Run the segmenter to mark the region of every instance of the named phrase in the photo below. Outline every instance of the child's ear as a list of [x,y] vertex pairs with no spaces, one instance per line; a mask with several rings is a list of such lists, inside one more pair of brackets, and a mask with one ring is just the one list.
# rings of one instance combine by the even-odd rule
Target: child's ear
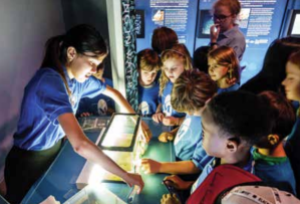
[[279,136],[275,134],[270,134],[269,136],[268,134],[268,139],[269,143],[273,146],[277,144],[278,144],[279,140]]
[[227,140],[227,144],[226,147],[227,145],[227,150],[231,153],[233,153],[237,151],[238,147],[238,143],[236,141],[232,140]]

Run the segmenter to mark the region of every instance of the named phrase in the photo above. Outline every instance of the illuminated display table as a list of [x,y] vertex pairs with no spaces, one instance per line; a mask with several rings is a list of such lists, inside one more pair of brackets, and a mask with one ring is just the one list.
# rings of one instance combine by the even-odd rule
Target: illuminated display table
[[[69,142],[66,142],[58,156],[52,165],[40,180],[32,187],[23,200],[22,203],[34,204],[39,203],[46,199],[49,195],[53,195],[57,200],[63,203],[79,191],[77,188],[75,183],[86,161],[86,160],[74,152]],[[170,130],[168,128],[156,123],[151,120],[151,118],[142,118],[149,126],[152,132],[153,136],[150,142],[147,150],[143,157],[153,159],[159,161],[175,161],[175,156],[172,142],[166,143],[162,143],[157,140],[157,138],[161,132]],[[141,174],[145,183],[145,186],[142,192],[134,197],[133,203],[139,203],[148,204],[159,203],[162,195],[168,193],[165,186],[160,183],[167,174],[157,174],[149,175]],[[129,195],[132,189],[124,183],[106,183],[105,187],[126,202]],[[85,129],[85,133],[91,140],[95,142],[101,131],[100,127],[105,125],[109,118],[99,118],[98,116],[97,121],[96,128]],[[97,117],[91,117],[86,119],[94,120]]]

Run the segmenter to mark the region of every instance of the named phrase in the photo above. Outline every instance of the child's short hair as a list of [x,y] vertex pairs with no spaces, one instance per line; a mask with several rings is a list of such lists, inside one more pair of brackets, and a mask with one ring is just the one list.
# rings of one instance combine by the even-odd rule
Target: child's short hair
[[183,72],[173,85],[171,96],[171,104],[174,109],[179,112],[197,111],[204,106],[207,100],[211,98],[216,94],[217,90],[217,85],[208,75],[203,72],[201,72],[196,69],[190,70]]
[[297,66],[300,70],[300,49],[299,51],[292,53],[289,58],[288,61],[296,65],[297,65]]
[[223,66],[228,67],[228,69],[232,69],[232,76],[234,79],[235,77],[238,83],[240,80],[240,70],[239,61],[237,57],[233,48],[226,46],[221,46],[213,50],[208,53],[208,58],[210,58],[216,61],[216,64]]
[[[276,134],[280,137],[280,141],[286,137],[291,131],[295,122],[296,118],[295,113],[292,106],[287,99],[283,96],[279,94],[272,91],[265,91],[259,94],[259,95],[265,102],[269,107],[270,109],[269,119],[271,122],[271,129],[270,131],[265,137],[270,134]],[[263,140],[256,145],[259,147],[267,147],[268,145],[266,141],[268,140]]]
[[155,29],[152,36],[152,46],[153,50],[157,52],[159,54],[166,49],[169,49],[174,45],[178,43],[178,38],[176,32],[170,28],[164,26]]
[[[166,60],[170,59],[182,59],[183,61],[185,70],[189,70],[193,69],[190,54],[188,50],[184,44],[176,44],[170,49],[164,50],[161,55],[161,59],[162,63]],[[160,89],[159,93],[161,96],[163,91],[165,87],[165,86],[169,80],[165,74],[163,70],[162,73],[160,76]]]
[[225,6],[229,8],[231,13],[231,14],[236,15],[238,15],[240,13],[241,9],[241,5],[239,1],[237,0],[219,0],[215,2],[213,6],[213,9],[216,9],[216,7],[223,6]]
[[268,107],[264,103],[262,99],[254,94],[248,92],[238,91],[232,91],[219,94],[213,98],[208,104],[206,108],[203,113],[209,112],[214,122],[220,129],[225,135],[229,135],[238,140],[238,141],[243,140],[247,142],[250,146],[254,145],[258,141],[269,133],[271,125],[268,115]]
[[145,49],[141,51],[140,51],[137,56],[137,66],[139,70],[151,71],[156,70],[158,71],[159,70],[161,65],[161,61],[160,58],[156,52],[150,49]]

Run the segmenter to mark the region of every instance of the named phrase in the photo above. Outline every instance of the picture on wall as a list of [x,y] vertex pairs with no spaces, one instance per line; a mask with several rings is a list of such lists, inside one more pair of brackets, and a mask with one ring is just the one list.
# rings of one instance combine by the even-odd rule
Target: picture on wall
[[209,38],[210,36],[210,28],[214,23],[211,15],[210,10],[199,10],[200,14],[199,16],[200,16],[199,22],[198,31],[197,37],[200,38]]
[[136,18],[135,22],[136,36],[138,38],[145,38],[145,19],[144,10],[136,10]]

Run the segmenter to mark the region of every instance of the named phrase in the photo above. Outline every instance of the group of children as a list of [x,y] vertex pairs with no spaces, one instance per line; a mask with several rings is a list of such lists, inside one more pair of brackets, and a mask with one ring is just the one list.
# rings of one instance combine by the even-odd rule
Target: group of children
[[[300,101],[300,50],[290,57],[286,67],[287,77],[282,83],[285,88],[286,96],[270,91],[266,91],[256,95],[248,92],[236,91],[215,94],[217,89],[212,80],[203,73],[193,70],[185,71],[174,81],[171,93],[171,105],[177,111],[187,113],[175,137],[172,135],[161,141],[173,140],[177,162],[159,162],[143,158],[142,167],[146,173],[166,173],[175,174],[165,178],[165,180],[171,181],[171,185],[177,189],[182,190],[190,189],[191,194],[199,187],[214,168],[222,164],[231,164],[239,167],[259,177],[265,185],[277,188],[295,195],[299,195],[299,147],[299,110],[296,114],[289,100]],[[182,180],[182,174],[193,174],[201,172],[197,180]],[[181,203],[173,196],[164,196],[160,203]]]
[[[161,27],[154,30],[152,41],[152,49],[146,49],[139,52],[137,62],[138,76],[139,114],[146,117],[151,117],[155,122],[174,127],[170,132],[162,132],[158,139],[162,142],[173,141],[176,158],[176,162],[159,162],[148,158],[141,160],[141,169],[146,173],[166,173],[173,174],[165,179],[175,188],[193,194],[216,167],[226,164],[234,165],[259,177],[265,184],[300,196],[300,136],[299,111],[295,111],[288,100],[300,101],[300,50],[291,55],[286,65],[287,78],[281,83],[285,87],[286,97],[274,92],[268,91],[256,95],[248,92],[238,91],[240,83],[240,67],[235,48],[215,43],[207,54],[208,74],[194,69],[189,52],[185,45],[179,43],[176,33],[171,28]],[[7,188],[6,198],[12,203],[20,203],[25,194],[34,183],[48,168],[62,147],[62,138],[66,135],[76,153],[89,160],[97,163],[107,170],[117,175],[130,185],[138,185],[142,191],[144,184],[140,175],[126,172],[107,156],[85,136],[73,114],[77,113],[78,117],[93,115],[111,115],[114,111],[114,101],[122,106],[127,113],[134,113],[133,109],[117,90],[113,89],[111,81],[103,77],[103,62],[108,52],[104,40],[96,29],[87,25],[80,25],[71,29],[64,35],[53,37],[47,43],[45,56],[40,69],[26,87],[22,103],[21,114],[17,131],[14,135],[14,145],[6,158],[5,177]],[[231,10],[222,8],[213,18],[220,24],[235,18],[221,14]],[[180,203],[177,196],[163,196],[161,204]],[[148,126],[143,122],[143,132],[149,142],[151,135]],[[39,107],[33,112],[30,107]]]
[[[175,43],[170,47],[162,50],[160,54],[150,49],[143,50],[138,53],[139,93],[140,115],[149,116],[156,122],[169,126],[180,126],[171,131],[162,133],[159,137],[160,142],[174,141],[174,146],[176,158],[176,162],[157,162],[150,158],[142,160],[142,168],[145,173],[165,173],[174,174],[166,178],[176,188],[180,190],[188,190],[192,193],[196,190],[215,167],[222,164],[232,164],[256,175],[269,185],[297,195],[297,183],[299,176],[295,169],[299,169],[297,154],[297,148],[293,148],[296,143],[290,144],[294,140],[300,140],[294,135],[286,143],[285,139],[290,133],[296,121],[295,111],[285,97],[271,91],[267,91],[257,95],[240,91],[235,91],[239,89],[240,71],[239,62],[232,48],[224,46],[211,50],[208,54],[208,75],[193,68],[191,58],[187,49],[184,44]],[[300,101],[300,62],[294,55],[287,64],[287,77],[283,84],[286,88],[287,99]],[[172,197],[163,198],[161,203],[167,203],[176,198]],[[288,158],[284,146],[288,146],[288,151],[292,152]],[[292,132],[297,132],[297,124]],[[185,175],[194,175],[187,179]],[[195,175],[200,176],[195,180]],[[293,162],[291,166],[290,158]]]

